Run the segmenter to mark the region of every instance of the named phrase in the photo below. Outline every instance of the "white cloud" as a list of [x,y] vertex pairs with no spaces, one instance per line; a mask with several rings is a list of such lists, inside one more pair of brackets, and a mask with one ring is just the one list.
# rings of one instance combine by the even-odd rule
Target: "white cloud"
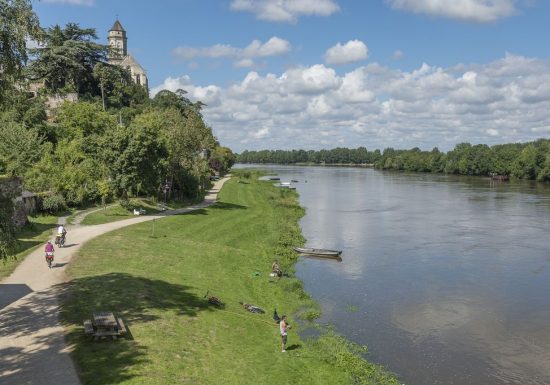
[[332,47],[327,50],[324,56],[325,62],[329,64],[335,65],[346,64],[357,62],[366,59],[368,55],[368,48],[362,41],[358,40],[351,40],[343,45],[339,43]]
[[325,92],[332,89],[336,89],[340,84],[341,80],[333,69],[318,64],[307,68],[298,68],[289,70],[280,77],[281,81],[283,84],[283,89],[288,92],[300,94],[316,94]]
[[331,0],[240,0],[233,0],[230,6],[233,11],[244,11],[254,13],[258,19],[279,22],[287,22],[294,23],[302,16],[329,16],[338,11],[339,7],[335,1]]
[[195,100],[200,100],[212,108],[221,104],[220,96],[221,90],[218,86],[211,85],[204,87],[196,86],[192,85],[191,78],[187,75],[176,78],[168,77],[162,85],[151,89],[151,94],[154,95],[164,89],[169,90],[174,92],[179,89],[185,89],[189,94],[189,96]]
[[392,8],[422,14],[438,17],[443,17],[465,21],[484,22],[492,22],[505,17],[511,16],[517,12],[516,5],[517,0],[385,0]]
[[255,63],[254,62],[252,59],[246,58],[244,59],[239,60],[235,62],[234,61],[234,66],[238,68],[248,68],[253,67]]
[[290,69],[281,74],[249,72],[241,81],[227,87],[194,85],[188,76],[167,78],[162,84],[152,90],[153,94],[164,88],[172,90],[182,88],[188,91],[191,99],[204,101],[209,106],[204,109],[205,116],[221,142],[236,150],[270,148],[319,148],[340,145],[352,147],[363,145],[370,149],[389,147],[430,149],[435,146],[447,150],[462,141],[489,144],[532,140],[550,133],[550,61],[508,54],[501,59],[485,64],[460,65],[444,68],[424,64],[414,71],[402,71],[372,63],[341,74],[322,64]]
[[41,0],[45,3],[56,4],[67,4],[74,5],[87,6],[91,6],[95,4],[95,0]]
[[263,43],[259,40],[253,40],[249,45],[244,48],[240,48],[225,44],[218,44],[208,47],[195,47],[181,46],[176,48],[171,52],[174,56],[183,60],[192,60],[198,58],[209,58],[213,59],[222,58],[228,58],[234,60],[234,65],[241,68],[248,67],[252,67],[254,64],[253,58],[276,56],[283,55],[291,51],[291,44],[286,40],[275,36],[270,38],[267,42]]

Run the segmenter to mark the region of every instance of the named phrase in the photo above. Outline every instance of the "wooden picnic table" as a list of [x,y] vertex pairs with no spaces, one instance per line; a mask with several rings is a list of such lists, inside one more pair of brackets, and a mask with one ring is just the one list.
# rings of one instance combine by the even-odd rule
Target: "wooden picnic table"
[[111,337],[116,340],[118,336],[127,332],[127,330],[121,318],[116,318],[113,312],[97,312],[92,315],[92,320],[86,320],[83,322],[86,334],[92,335],[96,340],[102,337]]
[[111,312],[96,312],[98,313],[93,313],[93,323],[95,327],[99,329],[99,328],[107,330],[112,330],[116,328],[117,326],[117,322],[115,317],[113,313]]

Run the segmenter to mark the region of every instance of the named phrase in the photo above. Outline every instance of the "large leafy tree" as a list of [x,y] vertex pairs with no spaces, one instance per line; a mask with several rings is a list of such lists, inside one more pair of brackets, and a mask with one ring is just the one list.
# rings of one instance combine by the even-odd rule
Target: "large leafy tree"
[[98,94],[97,83],[94,79],[93,70],[96,64],[106,60],[107,46],[94,42],[97,38],[95,28],[81,28],[77,23],[68,23],[63,29],[58,24],[46,30],[44,40],[44,45],[30,51],[35,58],[28,67],[29,76],[35,80],[43,80],[47,90],[53,92],[75,91],[81,94]]
[[174,92],[167,90],[162,90],[158,92],[152,100],[152,104],[157,107],[165,109],[174,108],[178,110],[182,115],[182,116],[186,117],[190,111],[200,114],[201,109],[206,105],[200,101],[194,103],[186,97],[187,91],[179,89]]
[[228,171],[232,167],[236,160],[235,154],[227,147],[217,146],[212,153],[210,157],[210,165],[213,169],[222,174]]
[[8,91],[13,89],[13,85],[21,78],[22,70],[28,58],[26,45],[28,40],[40,40],[42,31],[40,27],[38,18],[32,9],[30,0],[0,0],[0,105]]
[[137,84],[133,81],[129,70],[118,66],[101,62],[95,65],[93,72],[93,76],[100,90],[100,94],[104,108],[112,108],[119,109],[125,107],[134,107],[146,103],[148,100],[147,88]]
[[78,103],[64,103],[58,111],[55,118],[57,143],[55,147],[51,144],[45,149],[44,154],[36,164],[25,174],[25,185],[33,191],[48,191],[61,194],[69,204],[78,204],[96,200],[102,196],[102,184],[108,177],[108,165],[105,159],[105,146],[107,134],[117,127],[115,117],[102,110],[101,106],[93,103],[82,102]]
[[33,164],[39,160],[43,153],[42,144],[42,138],[36,129],[32,128],[27,128],[22,124],[15,121],[11,120],[9,114],[0,114],[0,173],[22,176]]
[[108,142],[105,147],[105,158],[109,171],[110,188],[116,195],[125,197],[129,193],[137,194],[142,193],[154,195],[157,190],[163,175],[167,151],[155,125],[150,123],[149,119],[145,118],[134,122],[128,127],[120,126],[108,134]]

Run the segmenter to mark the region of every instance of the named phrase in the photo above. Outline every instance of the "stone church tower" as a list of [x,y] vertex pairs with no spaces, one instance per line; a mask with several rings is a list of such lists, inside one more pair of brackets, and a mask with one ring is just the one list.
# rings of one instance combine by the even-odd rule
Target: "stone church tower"
[[117,19],[108,34],[108,40],[111,50],[109,54],[109,62],[112,64],[120,64],[127,55],[127,39],[126,32],[119,21]]
[[128,54],[127,45],[127,38],[126,33],[119,20],[116,20],[114,24],[108,33],[108,40],[110,48],[110,52],[108,56],[108,60],[110,64],[117,65],[126,68],[130,71],[132,78],[136,84],[142,85],[148,89],[148,81],[146,73],[143,68],[133,56]]

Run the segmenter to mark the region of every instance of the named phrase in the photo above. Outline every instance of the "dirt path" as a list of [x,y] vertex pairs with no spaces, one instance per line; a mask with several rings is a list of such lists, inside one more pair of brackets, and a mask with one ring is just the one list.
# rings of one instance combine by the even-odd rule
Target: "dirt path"
[[[93,210],[85,210],[76,214],[72,221],[71,222],[72,225],[80,225],[85,218],[89,215],[93,213],[117,206],[117,204],[112,204],[104,207],[100,207]],[[64,219],[65,220],[58,222],[61,223],[66,224],[67,217],[63,217]]]
[[65,248],[55,250],[55,268],[47,269],[42,249],[33,252],[22,262],[12,274],[0,283],[0,384],[72,385],[81,384],[71,358],[64,337],[65,332],[59,320],[59,293],[52,291],[53,286],[68,281],[65,271],[66,266],[82,245],[93,238],[111,231],[134,224],[161,218],[166,216],[188,212],[209,206],[216,202],[218,193],[228,177],[216,182],[202,203],[189,207],[166,212],[161,215],[149,216],[141,216],[125,220],[100,225],[68,227],[67,243]]

